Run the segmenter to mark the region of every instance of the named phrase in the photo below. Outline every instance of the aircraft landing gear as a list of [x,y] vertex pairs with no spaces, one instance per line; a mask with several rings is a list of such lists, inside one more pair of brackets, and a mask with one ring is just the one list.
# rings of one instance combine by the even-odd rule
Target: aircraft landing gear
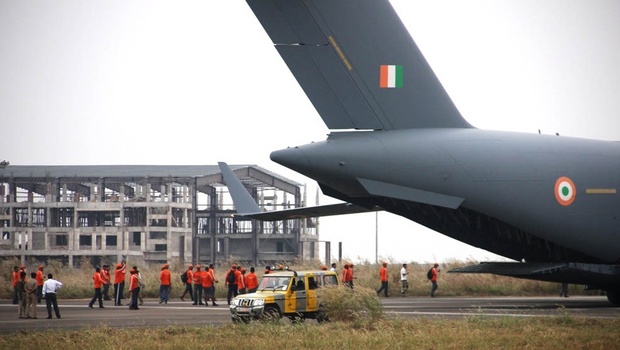
[[607,290],[606,292],[609,302],[613,304],[615,306],[620,306],[620,290]]

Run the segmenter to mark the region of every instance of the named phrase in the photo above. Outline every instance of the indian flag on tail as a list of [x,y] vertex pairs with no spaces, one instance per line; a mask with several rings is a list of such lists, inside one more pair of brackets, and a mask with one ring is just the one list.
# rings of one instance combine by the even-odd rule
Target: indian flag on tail
[[403,88],[403,69],[402,65],[380,65],[380,88]]

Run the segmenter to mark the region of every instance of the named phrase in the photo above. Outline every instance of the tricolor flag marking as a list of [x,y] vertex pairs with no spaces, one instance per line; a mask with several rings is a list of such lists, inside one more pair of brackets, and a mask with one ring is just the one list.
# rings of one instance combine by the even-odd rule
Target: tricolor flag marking
[[380,65],[380,88],[403,88],[403,65]]

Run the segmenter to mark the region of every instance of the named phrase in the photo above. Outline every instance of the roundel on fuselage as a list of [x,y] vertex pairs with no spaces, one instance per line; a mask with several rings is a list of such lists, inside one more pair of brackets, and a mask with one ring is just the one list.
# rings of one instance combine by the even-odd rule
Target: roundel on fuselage
[[564,206],[568,206],[572,204],[575,199],[576,193],[576,188],[573,182],[570,178],[566,177],[561,177],[556,180],[554,191],[556,200],[560,205]]

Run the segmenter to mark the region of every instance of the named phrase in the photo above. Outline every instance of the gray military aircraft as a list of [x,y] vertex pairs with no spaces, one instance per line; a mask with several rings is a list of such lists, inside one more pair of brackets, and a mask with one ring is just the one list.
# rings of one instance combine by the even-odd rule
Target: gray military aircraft
[[464,268],[452,272],[492,273],[529,279],[580,284],[607,291],[608,299],[615,304],[620,303],[620,205],[617,189],[620,185],[620,143],[546,135],[480,130],[469,124],[460,114],[394,10],[388,0],[246,0],[293,74],[331,132],[325,141],[274,151],[270,159],[317,181],[323,193],[346,202],[340,205],[260,213],[258,206],[246,207],[239,214],[261,220],[277,220],[296,217],[330,215],[375,210],[384,210],[407,218],[455,239],[517,261],[513,263],[490,262]]

